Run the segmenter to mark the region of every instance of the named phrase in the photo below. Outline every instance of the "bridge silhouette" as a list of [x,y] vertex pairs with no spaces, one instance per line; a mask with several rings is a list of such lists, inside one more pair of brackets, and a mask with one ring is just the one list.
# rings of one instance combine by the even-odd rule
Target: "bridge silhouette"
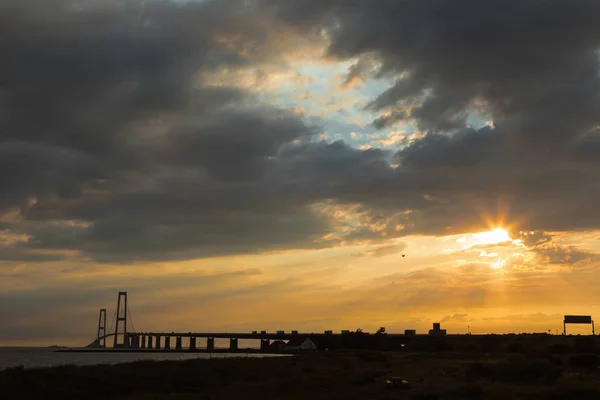
[[[229,339],[229,351],[235,352],[239,350],[238,344],[240,339],[244,340],[248,339],[260,341],[260,351],[269,351],[272,340],[282,341],[295,339],[299,337],[312,339],[321,343],[332,343],[338,341],[342,338],[352,335],[348,330],[338,334],[331,331],[325,331],[321,333],[301,333],[294,330],[288,333],[281,331],[273,333],[265,331],[254,331],[250,333],[204,332],[155,332],[135,331],[127,300],[127,292],[119,292],[116,311],[111,322],[115,323],[113,332],[112,327],[107,330],[107,318],[106,309],[100,309],[96,339],[86,347],[91,348],[108,348],[106,339],[112,339],[112,349],[183,351],[203,351],[198,346],[198,339],[206,339],[206,351],[210,352],[215,350],[215,339]],[[394,334],[388,334],[383,331],[370,336],[383,336],[397,344],[406,344],[413,339],[414,335]],[[133,329],[128,329],[128,322]]]

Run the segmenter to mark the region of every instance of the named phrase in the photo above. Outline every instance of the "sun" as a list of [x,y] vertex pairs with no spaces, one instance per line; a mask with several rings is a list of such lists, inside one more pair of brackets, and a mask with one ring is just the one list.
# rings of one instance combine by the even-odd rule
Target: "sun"
[[474,242],[479,245],[493,245],[513,241],[510,236],[508,232],[504,229],[500,228],[496,228],[490,231],[477,233],[472,236]]
[[518,244],[519,241],[516,241],[511,238],[509,233],[506,229],[502,228],[496,228],[489,231],[474,233],[461,237],[457,239],[457,243],[460,243],[467,248],[474,246],[489,245],[494,245],[501,244],[511,242],[509,243]]

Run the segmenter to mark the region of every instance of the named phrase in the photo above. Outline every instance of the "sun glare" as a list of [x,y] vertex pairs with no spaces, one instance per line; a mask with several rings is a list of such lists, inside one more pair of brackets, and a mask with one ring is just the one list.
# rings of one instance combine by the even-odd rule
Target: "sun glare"
[[497,228],[490,231],[477,233],[473,235],[473,239],[476,244],[483,245],[492,245],[507,242],[511,242],[512,240],[509,235],[507,231],[501,228]]
[[[511,238],[508,230],[501,228],[496,228],[491,230],[467,235],[458,238],[457,243],[461,245],[460,251],[476,248],[480,250],[477,262],[481,262],[490,265],[491,268],[499,270],[503,268],[513,255],[519,253],[513,253],[515,247],[525,247],[520,239],[515,240]],[[511,244],[505,249],[497,249],[493,247],[505,244]],[[487,246],[499,251],[486,250]]]

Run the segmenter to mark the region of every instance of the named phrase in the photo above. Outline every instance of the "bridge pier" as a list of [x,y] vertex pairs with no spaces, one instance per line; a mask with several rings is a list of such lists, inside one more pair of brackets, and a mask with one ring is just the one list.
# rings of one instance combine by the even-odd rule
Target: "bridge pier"
[[268,352],[270,349],[270,340],[268,339],[261,339],[260,348],[262,352]]
[[195,351],[197,350],[196,343],[196,338],[194,337],[190,337],[189,348],[190,351]]
[[146,336],[142,336],[141,339],[141,349],[146,349]]
[[176,350],[182,350],[182,337],[178,336],[177,338],[176,336]]
[[170,338],[171,340],[170,336],[166,336],[165,338],[165,342],[164,349],[166,350],[170,350]]
[[155,348],[156,350],[160,350],[161,348],[161,336],[156,336],[155,339]]
[[125,333],[124,335],[124,339],[123,346],[125,348],[130,348],[131,346],[131,337],[129,333]]
[[214,338],[207,338],[207,351],[212,352],[214,352],[215,349]]
[[238,338],[230,338],[230,351],[237,351],[238,349]]
[[153,336],[148,336],[147,339],[147,347],[148,345],[147,349],[153,349]]
[[137,335],[132,335],[131,338],[131,347],[135,349],[139,349],[139,344],[140,346],[139,340],[139,336]]

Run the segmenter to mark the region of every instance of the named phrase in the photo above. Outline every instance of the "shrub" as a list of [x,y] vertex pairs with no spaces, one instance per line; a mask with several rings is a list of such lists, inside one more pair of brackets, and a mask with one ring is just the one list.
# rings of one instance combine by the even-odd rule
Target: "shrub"
[[351,382],[353,385],[358,386],[368,385],[374,382],[375,378],[372,373],[366,372],[364,372],[351,377]]
[[510,353],[518,353],[522,354],[525,353],[525,348],[523,344],[524,343],[516,342],[512,342],[514,343],[510,343],[506,348],[506,351]]
[[425,352],[439,352],[452,351],[453,349],[452,345],[445,340],[440,338],[422,337],[413,339],[407,346],[408,351]]
[[548,347],[549,352],[550,352],[554,354],[567,354],[572,352],[572,347],[566,344],[555,344]]
[[582,336],[580,337],[575,337],[574,342],[574,346],[576,351],[580,353],[594,353],[596,350],[594,337]]
[[563,365],[563,359],[559,357],[555,356],[549,356],[548,359],[549,362],[555,365],[559,366]]
[[470,353],[476,353],[480,352],[481,349],[480,348],[476,343],[469,343],[464,347],[464,351]]
[[600,358],[594,354],[580,354],[569,357],[569,363],[573,368],[585,370],[594,370],[600,366]]
[[359,363],[356,360],[345,358],[342,363],[342,368],[346,371],[353,371],[359,367]]
[[481,351],[485,353],[495,352],[496,351],[500,350],[501,346],[499,341],[494,337],[483,337],[485,338],[481,338],[481,341],[479,346]]
[[440,397],[436,394],[432,393],[416,393],[418,394],[414,394],[412,397],[413,400],[438,400],[439,398]]
[[507,382],[522,383],[538,383],[551,384],[557,381],[563,372],[560,367],[551,363],[546,360],[530,360],[522,359],[520,360],[506,360],[496,363],[473,363],[468,367],[466,372],[468,378],[485,378]]
[[366,353],[359,353],[357,356],[360,363],[371,363],[378,362],[383,363],[387,361],[389,357],[385,354],[378,352],[368,352]]
[[600,390],[596,389],[588,388],[577,388],[566,391],[556,393],[551,396],[551,400],[569,400],[573,399],[582,400],[596,400],[600,398]]
[[466,375],[468,379],[481,378],[491,378],[493,374],[493,365],[490,363],[484,363],[476,362],[467,366],[466,371]]
[[562,370],[558,366],[554,365],[547,361],[535,360],[537,361],[507,362],[499,364],[494,374],[497,379],[509,382],[536,383],[542,383],[551,384],[557,381],[562,374]]
[[550,354],[547,350],[543,349],[530,349],[525,353],[527,358],[534,359],[548,359],[552,356]]
[[467,385],[461,387],[455,388],[449,391],[445,394],[444,398],[451,399],[478,399],[483,398],[484,393],[482,387],[478,385]]

